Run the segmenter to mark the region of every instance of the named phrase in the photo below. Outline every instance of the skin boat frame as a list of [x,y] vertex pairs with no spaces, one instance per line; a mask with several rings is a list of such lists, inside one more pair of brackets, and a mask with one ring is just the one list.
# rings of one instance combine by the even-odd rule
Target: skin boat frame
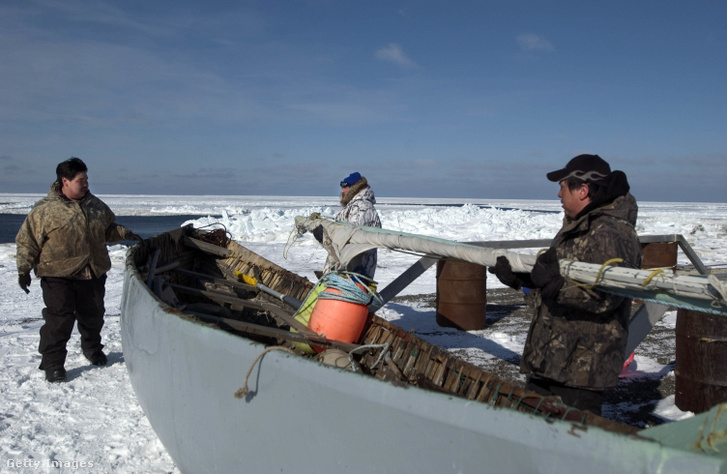
[[[223,277],[250,264],[258,267],[267,286],[301,300],[311,284],[231,241],[222,246],[213,258],[209,248],[193,249],[191,243],[203,234],[188,227],[158,235],[131,248],[126,262],[121,321],[124,358],[136,396],[157,435],[182,472],[282,472],[286,470],[336,472],[605,472],[724,472],[725,460],[685,449],[669,447],[639,435],[620,432],[613,426],[548,418],[475,401],[482,389],[474,389],[475,399],[455,393],[433,390],[333,367],[287,351],[272,350],[270,345],[230,332],[164,302],[148,285],[163,268],[185,268],[211,275],[213,267]],[[451,373],[443,378],[459,389],[471,365],[411,335],[407,341],[404,330],[375,317],[365,334],[391,332],[394,359],[399,359],[399,372],[406,373],[411,367],[401,363],[421,352],[439,361]],[[247,389],[243,397],[235,396],[246,382]],[[509,398],[511,404],[523,397]]]

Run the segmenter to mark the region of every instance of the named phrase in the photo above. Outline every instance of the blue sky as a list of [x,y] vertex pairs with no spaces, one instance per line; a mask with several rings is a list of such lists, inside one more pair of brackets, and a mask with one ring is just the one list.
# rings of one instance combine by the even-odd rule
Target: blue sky
[[665,1],[376,1],[148,1],[0,0],[0,192],[45,192],[53,179],[56,164],[73,155],[87,162],[93,193],[337,195],[339,180],[356,170],[366,176],[378,196],[556,199],[558,185],[547,181],[544,173],[561,167],[577,153],[596,153],[629,175],[633,194],[640,200],[726,202],[727,194],[727,3],[723,0]]

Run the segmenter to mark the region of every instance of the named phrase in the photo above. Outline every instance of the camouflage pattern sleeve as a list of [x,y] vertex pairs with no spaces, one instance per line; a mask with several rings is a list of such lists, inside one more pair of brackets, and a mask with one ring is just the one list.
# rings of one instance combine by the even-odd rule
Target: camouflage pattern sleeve
[[[559,249],[559,258],[568,258],[589,263],[602,264],[613,259],[622,259],[622,262],[614,262],[610,265],[634,268],[640,268],[641,260],[641,251],[638,242],[638,238],[632,228],[625,223],[621,225],[615,225],[607,219],[603,219],[583,238],[577,238],[565,243],[565,249]],[[604,313],[612,311],[618,307],[624,302],[625,298],[595,289],[591,289],[586,285],[578,284],[567,279],[565,284],[558,295],[557,302],[562,305],[583,310],[592,313]],[[561,256],[561,250],[566,252]]]
[[15,240],[17,249],[16,252],[16,263],[18,272],[28,274],[35,267],[35,263],[40,253],[40,244],[33,233],[31,223],[33,216],[30,213],[21,226]]

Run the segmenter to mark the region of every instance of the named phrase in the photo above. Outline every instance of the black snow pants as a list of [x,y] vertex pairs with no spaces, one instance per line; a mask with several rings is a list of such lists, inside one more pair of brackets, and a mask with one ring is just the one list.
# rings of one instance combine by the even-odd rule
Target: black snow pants
[[106,275],[88,280],[48,277],[41,278],[41,285],[45,307],[42,312],[45,323],[40,330],[39,352],[43,356],[39,369],[44,370],[52,370],[63,368],[67,354],[66,345],[71,336],[76,320],[81,339],[82,352],[89,355],[103,348],[101,341],[101,330],[103,326],[105,286]]

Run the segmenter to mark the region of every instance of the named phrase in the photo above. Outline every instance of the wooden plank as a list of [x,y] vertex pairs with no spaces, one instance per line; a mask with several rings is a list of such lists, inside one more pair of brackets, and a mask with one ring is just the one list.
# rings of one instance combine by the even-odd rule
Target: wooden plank
[[435,376],[431,377],[432,382],[438,386],[442,386],[442,385],[444,381],[445,372],[446,368],[444,364],[441,363],[436,366],[436,370],[434,375]]
[[417,360],[413,368],[414,373],[424,374],[428,365],[429,361],[428,353],[422,350],[420,350],[418,355]]
[[481,372],[481,371],[477,373],[477,377],[476,380],[473,380],[469,390],[466,396],[468,399],[473,400],[477,395],[478,389],[480,385],[480,381],[482,373]]
[[476,401],[484,403],[488,403],[488,400],[491,394],[491,390],[487,384],[488,380],[487,378],[482,384],[482,386],[478,394],[474,399]]
[[348,352],[359,347],[358,345],[329,339],[317,334],[311,335],[305,335],[301,333],[296,333],[273,327],[264,326],[198,312],[188,312],[201,319],[217,323],[223,323],[237,330],[251,334],[282,339],[291,342],[296,342],[319,346],[338,348]]
[[202,290],[181,285],[175,284],[169,284],[172,288],[192,293],[200,294],[218,302],[227,303],[270,312],[274,317],[282,322],[291,326],[301,333],[308,335],[318,335],[283,309],[271,303],[263,302],[256,302],[240,298],[233,296],[226,292],[215,290]]
[[209,254],[215,255],[221,257],[226,258],[230,257],[233,253],[231,250],[196,239],[189,237],[183,237],[183,243],[188,246],[202,251]]
[[417,372],[413,369],[416,365],[417,359],[421,356],[422,350],[416,345],[413,343],[407,352],[407,357],[405,365],[402,369],[406,376],[410,377]]
[[147,287],[151,288],[158,261],[161,251],[158,247],[155,250],[149,266],[150,267],[147,279]]
[[215,277],[204,273],[195,272],[183,269],[172,269],[173,272],[182,274],[196,278],[201,280],[210,281],[217,284],[223,284],[233,286],[233,287],[256,293],[259,291],[255,287],[238,280],[234,280],[226,278]]

